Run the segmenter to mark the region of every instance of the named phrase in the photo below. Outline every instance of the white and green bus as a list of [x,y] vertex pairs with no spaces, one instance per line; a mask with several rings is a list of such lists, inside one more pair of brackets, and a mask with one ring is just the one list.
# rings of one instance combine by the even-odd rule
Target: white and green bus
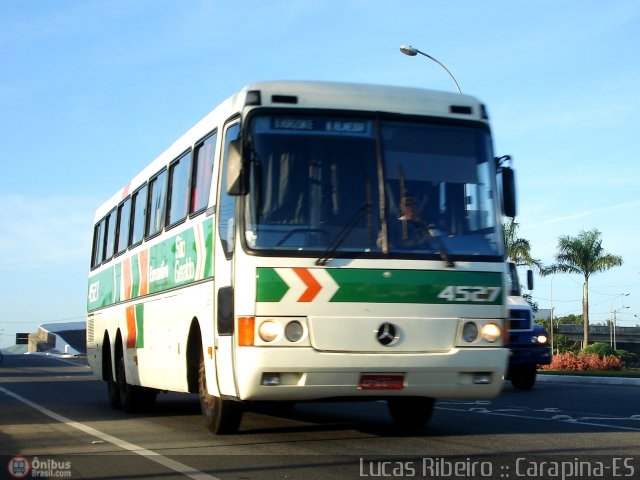
[[237,432],[246,402],[326,400],[387,400],[391,418],[401,426],[423,425],[431,416],[435,398],[488,398],[498,395],[507,364],[505,287],[506,271],[501,216],[515,214],[513,171],[494,158],[489,124],[484,106],[471,96],[410,88],[318,82],[262,82],[247,86],[214,109],[96,210],[88,288],[87,355],[95,376],[107,382],[110,405],[129,411],[153,405],[158,391],[198,392],[206,425],[214,434]]

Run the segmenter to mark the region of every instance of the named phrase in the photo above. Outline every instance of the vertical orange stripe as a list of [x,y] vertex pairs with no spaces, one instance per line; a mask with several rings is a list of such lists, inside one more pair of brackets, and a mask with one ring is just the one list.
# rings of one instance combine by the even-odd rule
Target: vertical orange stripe
[[127,348],[135,348],[136,344],[136,327],[135,310],[135,306],[127,306],[126,309],[127,333],[127,343],[126,341]]
[[123,295],[125,300],[131,299],[132,282],[131,259],[130,257],[124,259],[122,263],[122,279],[124,287],[124,291]]
[[139,257],[140,281],[139,296],[142,296],[148,294],[148,277],[149,257],[149,253],[148,249],[140,250]]

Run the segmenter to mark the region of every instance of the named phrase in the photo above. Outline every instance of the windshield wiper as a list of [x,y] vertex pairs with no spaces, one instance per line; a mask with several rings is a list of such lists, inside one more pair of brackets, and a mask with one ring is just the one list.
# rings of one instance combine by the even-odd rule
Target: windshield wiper
[[440,256],[445,263],[447,268],[454,268],[455,264],[451,258],[441,238],[441,234],[439,229],[433,225],[428,225],[424,224],[423,226],[425,234],[433,241]]
[[325,266],[328,262],[334,255],[337,250],[347,237],[364,213],[369,211],[372,206],[370,203],[365,203],[360,207],[344,226],[335,238],[335,239],[323,254],[323,255],[316,260],[315,264],[319,266]]

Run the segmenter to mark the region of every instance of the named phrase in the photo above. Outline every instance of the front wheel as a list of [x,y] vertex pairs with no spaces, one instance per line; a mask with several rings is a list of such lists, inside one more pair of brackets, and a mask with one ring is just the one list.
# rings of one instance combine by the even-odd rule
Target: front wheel
[[395,424],[399,427],[405,429],[418,429],[424,426],[430,419],[432,415],[435,402],[433,398],[427,397],[393,397],[387,399],[387,404],[389,412]]
[[198,385],[201,408],[205,424],[212,433],[220,435],[227,434],[232,434],[237,432],[242,418],[243,411],[241,402],[223,399],[208,393],[204,360],[204,356],[201,350],[198,377]]
[[525,365],[514,368],[513,372],[510,374],[511,380],[513,387],[519,390],[524,390],[524,391],[532,389],[534,385],[536,380],[537,370],[536,365]]

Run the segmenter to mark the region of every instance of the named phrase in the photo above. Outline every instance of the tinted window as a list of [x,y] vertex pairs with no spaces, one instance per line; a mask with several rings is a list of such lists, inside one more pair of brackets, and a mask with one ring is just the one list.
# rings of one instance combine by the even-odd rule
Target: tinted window
[[134,245],[139,243],[142,241],[144,234],[144,229],[146,217],[146,206],[147,186],[145,185],[132,194],[132,206],[131,237],[129,245]]
[[191,198],[191,204],[190,213],[197,212],[206,208],[208,201],[211,182],[214,158],[214,154],[217,134],[215,133],[196,146],[194,155],[193,178],[193,184]]
[[230,142],[237,139],[240,129],[239,124],[235,124],[227,127],[225,138],[225,149],[223,165],[221,176],[219,198],[219,212],[218,225],[220,238],[226,258],[230,259],[233,253],[235,225],[236,197],[228,195],[226,189],[226,174],[228,151]]
[[131,199],[129,196],[124,202],[119,205],[117,212],[117,226],[118,226],[116,234],[117,237],[116,242],[117,248],[116,253],[120,253],[126,250],[128,245],[130,225]]
[[110,212],[106,218],[106,222],[104,246],[104,260],[109,260],[113,257],[115,245],[116,216],[116,211],[115,209]]
[[187,153],[174,162],[169,168],[169,204],[167,221],[168,225],[172,225],[186,218],[188,207],[189,177],[190,155]]
[[149,203],[147,232],[147,236],[151,236],[161,232],[164,226],[165,214],[167,184],[166,183],[167,171],[164,170],[151,179],[149,183]]
[[103,246],[103,238],[104,222],[104,218],[102,221],[95,225],[94,230],[93,246],[92,255],[91,266],[94,267],[98,266],[102,262]]

